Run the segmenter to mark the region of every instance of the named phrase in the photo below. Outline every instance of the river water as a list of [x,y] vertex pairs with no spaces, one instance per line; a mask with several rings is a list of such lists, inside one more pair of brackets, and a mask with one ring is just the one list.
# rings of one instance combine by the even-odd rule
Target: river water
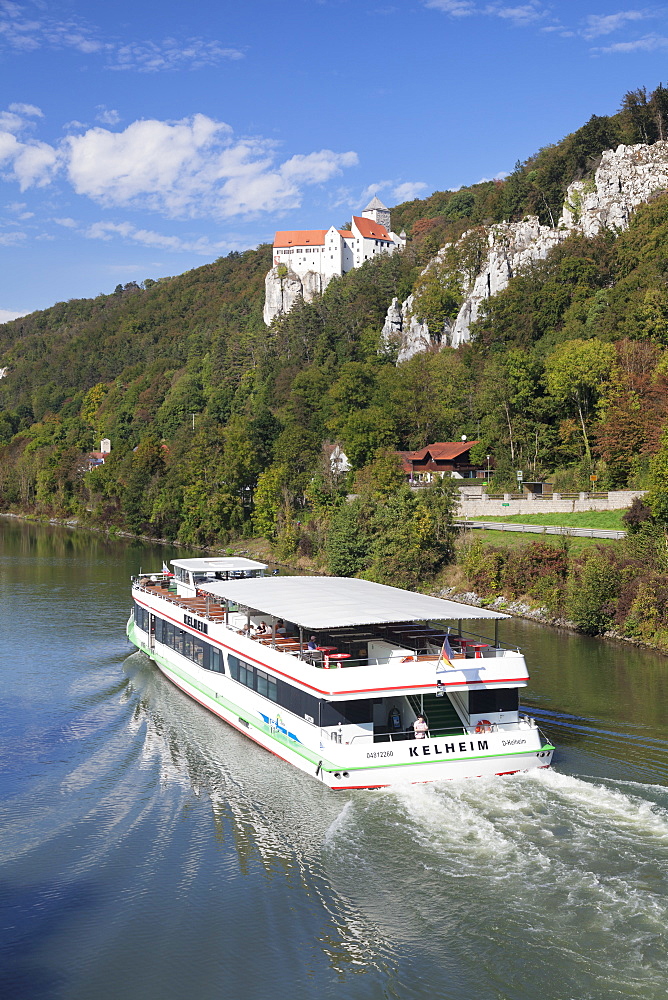
[[0,678],[0,996],[12,1000],[242,1000],[336,998],[343,1000],[530,1000],[599,1000],[668,997],[665,930],[668,920],[668,658],[515,621],[507,623],[502,636],[524,647],[533,678],[526,701],[558,748],[553,769],[525,775],[406,787],[399,791],[334,793],[260,749],[182,695],[125,639],[130,573],[160,565],[177,550],[106,540],[100,536],[0,519]]

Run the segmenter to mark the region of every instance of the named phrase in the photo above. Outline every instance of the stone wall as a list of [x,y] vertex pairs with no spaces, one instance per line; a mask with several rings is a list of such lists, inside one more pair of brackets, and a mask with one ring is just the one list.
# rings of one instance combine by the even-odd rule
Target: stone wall
[[593,497],[586,493],[580,493],[579,498],[557,499],[553,498],[545,499],[509,499],[505,501],[498,499],[463,499],[459,504],[457,516],[473,519],[484,519],[490,516],[509,516],[546,514],[596,510],[602,511],[624,509],[629,507],[635,497],[643,497],[646,491],[609,491],[607,498]]

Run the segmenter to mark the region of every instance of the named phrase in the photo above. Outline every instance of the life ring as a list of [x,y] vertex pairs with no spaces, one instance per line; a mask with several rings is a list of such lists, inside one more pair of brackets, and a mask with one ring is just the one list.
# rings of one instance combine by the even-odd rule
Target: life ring
[[413,662],[415,661],[415,657],[411,655],[405,657],[400,661],[403,663],[409,662]]
[[483,720],[479,720],[476,726],[475,732],[478,734],[491,731],[491,721],[484,719]]

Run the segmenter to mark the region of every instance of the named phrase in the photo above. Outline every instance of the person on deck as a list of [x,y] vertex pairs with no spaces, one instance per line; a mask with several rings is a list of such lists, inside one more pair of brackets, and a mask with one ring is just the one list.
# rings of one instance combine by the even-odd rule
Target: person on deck
[[313,634],[308,641],[307,648],[310,650],[317,650],[317,645],[316,638]]
[[284,623],[283,619],[278,619],[276,623],[276,635],[283,636],[287,636],[287,630]]
[[416,739],[425,739],[428,733],[428,725],[423,715],[419,715],[413,725]]

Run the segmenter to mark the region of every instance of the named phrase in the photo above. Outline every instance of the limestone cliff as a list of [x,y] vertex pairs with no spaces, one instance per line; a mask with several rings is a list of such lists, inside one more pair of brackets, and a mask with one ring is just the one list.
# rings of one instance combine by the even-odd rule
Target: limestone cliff
[[619,146],[616,150],[605,151],[593,178],[575,182],[568,187],[560,224],[570,229],[578,229],[588,236],[594,235],[603,227],[622,230],[627,228],[633,210],[668,189],[668,141],[659,141],[652,145]]
[[265,301],[263,315],[265,325],[270,325],[274,318],[278,315],[287,313],[300,298],[310,303],[317,294],[321,294],[325,289],[328,283],[328,278],[311,271],[300,277],[291,270],[286,269],[283,264],[272,268],[267,274],[265,280]]
[[387,349],[398,349],[398,362],[407,360],[414,355],[428,349],[431,345],[432,341],[427,324],[418,321],[412,312],[414,298],[412,294],[400,307],[397,297],[393,299],[388,311],[381,335],[382,342]]
[[511,278],[523,267],[532,261],[545,258],[551,249],[566,237],[567,231],[540,225],[538,217],[528,217],[514,224],[505,222],[490,227],[488,235],[488,253],[480,271],[466,290],[465,298],[449,333],[448,341],[453,348],[469,340],[470,325],[478,319],[481,305],[485,300],[506,288]]
[[[487,251],[475,275],[461,273],[462,304],[454,321],[432,336],[427,326],[412,314],[413,296],[400,306],[396,299],[389,308],[383,332],[383,341],[388,344],[392,336],[399,349],[399,359],[403,360],[438,343],[458,346],[470,339],[470,326],[478,318],[483,301],[506,288],[513,275],[530,262],[545,258],[550,250],[575,230],[592,237],[604,227],[620,230],[627,229],[632,210],[668,189],[668,140],[650,145],[621,146],[603,153],[598,167],[591,177],[569,185],[558,227],[541,226],[536,217],[528,217],[520,222],[495,224],[487,230]],[[464,243],[471,234],[466,232],[457,244],[444,246],[426,268],[423,275],[443,262],[447,255]]]

